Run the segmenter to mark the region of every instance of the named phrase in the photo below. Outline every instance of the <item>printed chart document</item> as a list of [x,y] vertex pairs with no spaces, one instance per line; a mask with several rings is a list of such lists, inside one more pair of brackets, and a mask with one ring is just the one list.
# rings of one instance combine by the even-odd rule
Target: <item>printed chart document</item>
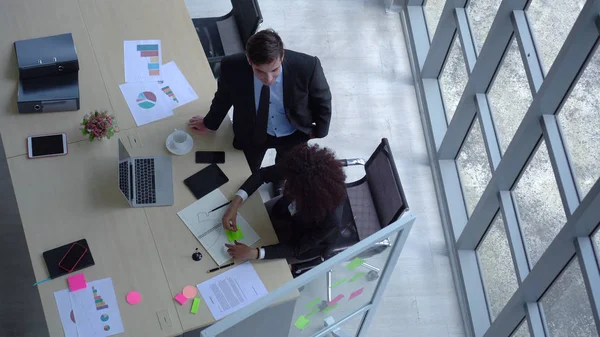
[[[229,201],[218,188],[179,212],[177,214],[219,266],[231,260],[224,243],[229,243],[221,220],[228,206],[223,207],[214,211],[210,211],[224,204]],[[238,214],[236,222],[238,228],[243,232],[244,238],[238,241],[249,246],[257,242],[260,238],[257,234],[241,215]]]
[[54,295],[65,334],[66,337],[103,337],[123,333],[124,329],[111,277],[96,281],[88,282],[86,288],[72,292],[67,289],[55,292]]
[[215,319],[218,320],[250,304],[268,293],[263,283],[250,262],[246,262],[206,281],[197,285],[201,295],[208,306]]
[[161,68],[162,63],[161,40],[136,40],[134,41],[124,41],[124,56],[125,82],[147,82],[152,81],[154,82],[162,80]]
[[119,86],[124,97],[138,127],[173,115],[171,107],[170,98],[164,94],[160,85],[156,82],[139,82],[135,83],[126,83]]
[[181,71],[180,71],[175,62],[172,61],[162,66],[161,72],[162,76],[162,81],[159,82],[163,95],[166,95],[170,104],[171,109],[175,109],[199,98],[197,95]]

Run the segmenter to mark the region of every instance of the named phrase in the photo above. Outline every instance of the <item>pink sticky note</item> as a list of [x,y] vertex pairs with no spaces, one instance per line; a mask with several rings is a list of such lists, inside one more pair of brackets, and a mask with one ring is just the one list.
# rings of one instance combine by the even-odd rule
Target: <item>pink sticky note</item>
[[340,294],[341,295],[336,296],[332,301],[328,303],[328,306],[332,306],[336,304],[342,299],[344,298],[344,295]]
[[197,292],[197,288],[189,285],[184,287],[182,292],[185,297],[189,299],[193,299],[196,296]]
[[349,300],[351,300],[356,297],[362,294],[362,293],[364,289],[364,288],[364,287],[357,290],[352,293],[351,294]]
[[126,296],[126,300],[129,304],[133,305],[138,304],[141,300],[141,295],[140,293],[135,291],[130,291]]
[[84,274],[82,273],[80,274],[74,275],[67,278],[67,280],[69,287],[70,291],[76,291],[81,289],[85,289],[87,286]]
[[185,297],[182,293],[178,293],[174,298],[180,305],[184,305],[187,301],[189,299]]

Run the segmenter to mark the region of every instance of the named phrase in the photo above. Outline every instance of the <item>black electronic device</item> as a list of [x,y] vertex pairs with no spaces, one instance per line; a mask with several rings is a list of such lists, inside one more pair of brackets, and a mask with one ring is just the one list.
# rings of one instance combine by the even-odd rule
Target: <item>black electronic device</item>
[[72,271],[76,271],[91,266],[95,265],[93,257],[86,239],[82,239],[77,241],[69,243],[60,247],[50,250],[44,252],[43,255],[49,274],[52,279],[59,277],[68,273],[68,272],[60,267],[59,264],[63,259],[67,253],[72,247],[74,242],[88,249],[87,251],[76,265]]
[[221,151],[196,151],[195,156],[195,162],[198,163],[217,164],[226,162],[225,161],[225,152]]
[[184,180],[184,184],[187,186],[197,199],[201,198],[229,181],[228,178],[216,164],[211,164],[205,168],[188,178]]

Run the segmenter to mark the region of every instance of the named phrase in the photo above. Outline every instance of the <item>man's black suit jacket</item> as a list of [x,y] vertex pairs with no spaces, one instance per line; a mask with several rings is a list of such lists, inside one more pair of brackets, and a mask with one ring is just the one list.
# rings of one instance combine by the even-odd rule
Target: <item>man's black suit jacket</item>
[[[283,235],[291,238],[290,242],[281,242],[277,244],[262,247],[265,251],[265,259],[288,258],[295,258],[300,259],[317,256],[329,245],[336,241],[340,233],[340,225],[342,221],[343,203],[330,212],[322,221],[307,220],[298,214],[291,216],[288,210],[289,203],[284,196],[273,206],[270,215],[282,219],[287,219],[285,229],[288,235]],[[276,165],[272,165],[261,169],[250,176],[243,184],[240,189],[245,191],[249,195],[253,194],[263,183],[276,182],[283,179],[280,168]]]
[[[312,133],[314,138],[324,138],[328,133],[331,116],[331,93],[322,68],[319,59],[315,57],[289,50],[285,50],[283,65],[283,78],[284,106],[288,119],[298,130],[306,134]],[[224,57],[221,63],[221,74],[218,81],[218,88],[208,113],[203,120],[207,129],[216,130],[224,119],[233,104],[233,110],[234,148],[243,149],[252,145],[252,138],[256,117],[256,112],[253,71],[244,53]]]

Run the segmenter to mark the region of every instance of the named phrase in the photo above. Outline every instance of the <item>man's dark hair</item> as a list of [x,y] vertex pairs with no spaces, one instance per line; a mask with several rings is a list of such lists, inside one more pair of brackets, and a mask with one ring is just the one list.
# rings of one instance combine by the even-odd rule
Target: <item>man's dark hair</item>
[[286,180],[284,194],[288,200],[296,202],[296,209],[300,216],[308,220],[320,221],[326,218],[328,214],[341,204],[345,200],[346,194],[345,179],[346,177],[341,164],[336,160],[333,152],[326,148],[321,148],[317,145],[300,144],[288,151],[279,163],[283,176]]
[[283,57],[284,53],[284,45],[279,35],[273,29],[267,29],[258,32],[249,38],[246,45],[246,54],[251,63],[260,65],[272,63],[274,61]]

